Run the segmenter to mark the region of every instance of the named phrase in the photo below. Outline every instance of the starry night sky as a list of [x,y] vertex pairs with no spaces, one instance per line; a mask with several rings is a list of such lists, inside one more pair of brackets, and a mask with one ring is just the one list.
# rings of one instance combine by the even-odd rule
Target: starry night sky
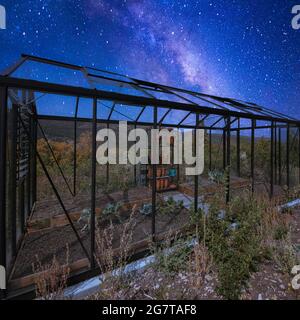
[[[88,66],[93,66],[129,75],[138,78],[254,102],[300,118],[299,100],[300,96],[300,30],[296,31],[291,28],[291,8],[300,1],[278,0],[269,1],[253,0],[196,0],[98,0],[16,1],[0,0],[7,10],[7,30],[0,30],[1,55],[0,70],[17,60],[21,52]],[[42,75],[37,75],[40,80],[50,80]]]

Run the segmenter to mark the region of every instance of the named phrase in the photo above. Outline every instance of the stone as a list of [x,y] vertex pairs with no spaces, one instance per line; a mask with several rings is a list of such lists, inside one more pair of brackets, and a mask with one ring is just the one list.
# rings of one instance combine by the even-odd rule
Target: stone
[[209,282],[213,280],[213,277],[209,275],[205,275],[205,280]]
[[280,286],[280,289],[285,290],[286,289],[284,285],[282,283]]

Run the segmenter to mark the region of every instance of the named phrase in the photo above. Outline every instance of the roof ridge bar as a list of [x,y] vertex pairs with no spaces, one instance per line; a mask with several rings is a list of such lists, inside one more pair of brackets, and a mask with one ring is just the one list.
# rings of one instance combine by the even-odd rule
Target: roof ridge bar
[[43,58],[37,56],[31,55],[24,54],[20,55],[24,58],[28,58],[26,59],[29,60],[46,64],[55,65],[61,67],[69,68],[70,69],[81,70],[83,67],[79,65],[72,64],[63,62],[56,60],[51,59]]

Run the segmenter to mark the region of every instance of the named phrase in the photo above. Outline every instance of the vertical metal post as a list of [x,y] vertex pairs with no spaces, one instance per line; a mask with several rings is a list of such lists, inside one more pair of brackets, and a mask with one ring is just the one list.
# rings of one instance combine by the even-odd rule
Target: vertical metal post
[[91,182],[91,211],[90,228],[91,232],[90,247],[91,264],[91,268],[95,268],[95,259],[94,255],[95,251],[95,219],[96,211],[95,213],[96,205],[96,146],[97,124],[97,100],[95,97],[93,100],[93,108],[92,131],[92,168],[91,173],[92,177]]
[[[177,187],[178,189],[181,181],[180,176],[180,164],[178,163],[176,167],[177,167]],[[172,158],[172,163],[174,163],[175,157],[175,140],[174,143],[172,146],[172,151],[173,149],[172,153],[173,155],[172,154],[173,160]]]
[[272,120],[271,127],[271,145],[270,162],[270,198],[272,198],[274,193],[274,123]]
[[282,152],[281,137],[281,128],[279,128],[278,137],[278,163],[279,179],[279,185],[283,184],[282,183],[282,155],[281,150]]
[[300,186],[300,125],[298,128],[298,182]]
[[[30,176],[31,182],[30,181],[31,186],[31,210],[33,206],[37,199],[37,120],[35,116],[36,114],[36,105],[33,103],[31,103],[30,108],[31,112],[30,117],[30,125],[31,131],[29,134],[28,138],[31,142],[30,141],[31,157],[31,178]],[[34,100],[34,93],[31,91],[29,91],[28,99],[33,100]]]
[[230,200],[230,184],[231,158],[231,121],[230,117],[228,117],[226,126],[227,128],[227,144],[226,142],[227,150],[226,169],[227,173],[226,182],[226,202],[227,204]]
[[[136,187],[137,184],[137,165],[134,165],[134,183]],[[135,131],[137,127],[135,123],[134,128]],[[136,151],[136,147],[135,148],[135,153]],[[136,143],[136,141],[134,142]],[[136,146],[136,144],[134,145]]]
[[77,120],[78,116],[79,102],[79,97],[77,97],[76,102],[75,112],[74,127],[74,138],[73,163],[73,185],[73,191],[74,197],[76,196],[77,192],[77,187],[76,189],[77,181],[77,126],[78,122]]
[[254,192],[254,188],[255,184],[254,177],[254,168],[255,154],[254,156],[255,148],[255,120],[253,119],[251,123],[251,189],[253,194]]
[[[30,143],[28,143],[28,171],[26,177],[26,215],[29,216],[32,208],[32,204],[31,199],[32,195],[31,184],[31,178],[32,174],[31,174],[32,150]],[[28,130],[30,135],[32,135],[32,123],[30,118],[29,117],[28,124]]]
[[11,152],[10,171],[9,178],[10,176],[8,202],[9,200],[9,217],[11,220],[11,230],[12,252],[12,256],[15,256],[16,252],[16,216],[17,206],[16,201],[17,181],[17,177],[16,173],[17,169],[16,165],[17,161],[17,136],[18,110],[18,106],[14,104],[12,105],[11,128]]
[[[194,211],[197,212],[198,210],[198,194],[199,188],[198,183],[199,185],[199,179],[198,175],[195,175],[194,178]],[[194,132],[194,137],[193,141],[195,157],[197,153],[197,131],[199,120],[199,115],[197,112],[196,117],[196,126]]]
[[33,198],[33,202],[34,204],[37,200],[37,123],[33,118],[33,138],[34,138],[33,142],[33,146],[32,165],[32,178],[33,182],[32,189]]
[[34,203],[36,199],[36,188],[34,179],[36,176],[36,168],[34,167],[36,163],[35,161],[35,157],[36,157],[34,148],[35,144],[30,143],[35,140],[35,123],[33,113],[34,115],[35,111],[34,104],[32,103],[29,104],[28,100],[34,100],[34,95],[32,91],[28,91],[28,98],[27,105],[29,105],[29,109],[30,111],[28,116],[29,118],[29,133],[30,137],[27,137],[29,141],[29,148],[30,152],[29,153],[29,165],[30,167],[28,172],[30,188],[30,194],[29,192],[30,202],[30,212],[27,213],[29,216],[33,208]]
[[210,128],[209,133],[209,171],[213,170],[212,169],[212,131]]
[[274,126],[274,131],[275,129],[274,134],[274,181],[276,185],[277,183],[278,178],[277,171],[277,124],[275,121]]
[[7,87],[0,87],[0,265],[7,267],[6,254],[6,159],[7,137]]
[[[31,142],[30,144],[31,152],[31,204],[31,208],[32,208],[37,199],[37,120],[35,116],[36,114],[36,107],[34,103],[33,102],[30,106],[31,111],[30,120],[31,125],[30,126],[31,129],[30,136],[28,137]],[[30,91],[29,94],[29,99],[34,99],[34,93]]]
[[286,178],[288,190],[290,187],[290,149],[290,126],[291,125],[287,124],[287,129],[286,146]]
[[238,127],[236,132],[237,136],[237,156],[236,154],[237,160],[237,176],[239,177],[241,176],[240,163],[240,117],[238,120]]
[[[106,183],[108,186],[109,183],[110,178],[109,180],[110,173],[109,170],[109,164],[107,161],[106,168]],[[107,129],[109,129],[109,123],[107,123]]]
[[[152,238],[154,242],[155,240],[156,227],[155,223],[156,207],[156,192],[157,168],[156,164],[152,164]],[[156,129],[157,129],[157,116],[158,118],[157,111],[157,107],[155,106],[153,110],[154,114],[154,121],[153,128]]]
[[[21,181],[23,182],[20,186],[22,190],[18,194],[23,197],[22,198],[18,198],[18,201],[22,203],[19,206],[21,209],[23,205],[23,210],[19,215],[21,214],[21,229],[23,233],[23,231],[25,218],[25,213],[27,217],[28,216],[30,215],[31,207],[31,150],[29,142],[28,145],[28,150],[27,169],[27,173],[25,177],[25,181]],[[22,100],[23,104],[27,106],[27,102],[29,98],[26,90],[22,89]],[[30,135],[31,133],[31,122],[29,118],[28,120],[28,129]]]
[[18,187],[18,214],[21,219],[20,221],[21,223],[21,229],[23,233],[25,229],[25,212],[24,207],[25,209],[24,200],[24,180],[21,180]]
[[223,137],[222,135],[223,141],[223,169],[225,172],[226,168],[226,131],[224,128],[223,133]]

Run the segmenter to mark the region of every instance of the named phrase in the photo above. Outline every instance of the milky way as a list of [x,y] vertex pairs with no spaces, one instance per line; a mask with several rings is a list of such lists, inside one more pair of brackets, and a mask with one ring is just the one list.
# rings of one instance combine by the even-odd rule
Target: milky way
[[[177,82],[180,79],[173,80],[171,74],[174,69],[182,78],[181,84],[185,83],[193,86],[197,86],[202,90],[209,93],[215,93],[219,92],[225,88],[226,82],[222,77],[218,76],[213,68],[205,57],[205,50],[192,41],[190,33],[185,28],[183,23],[176,23],[167,13],[168,5],[161,11],[149,1],[126,1],[126,6],[119,7],[120,1],[112,1],[108,2],[104,0],[97,1],[89,0],[87,3],[87,14],[95,20],[100,17],[103,19],[108,18],[110,22],[119,25],[126,33],[129,29],[138,31],[136,33],[132,32],[131,40],[132,44],[130,47],[126,46],[122,47],[122,56],[130,56],[133,62],[132,69],[141,74],[146,74],[147,78],[157,81],[167,83]],[[146,59],[139,59],[140,55]]]
[[[291,10],[295,1],[214,0],[189,1],[149,0],[106,0],[10,1],[0,0],[7,10],[7,30],[0,30],[1,55],[0,68],[4,68],[18,58],[22,52],[84,65],[93,65],[105,69],[131,75],[137,78],[160,82],[215,94],[249,100],[291,114],[300,116],[298,105],[300,88],[300,31],[293,30],[291,26]],[[41,74],[39,80],[46,80],[55,74]]]

